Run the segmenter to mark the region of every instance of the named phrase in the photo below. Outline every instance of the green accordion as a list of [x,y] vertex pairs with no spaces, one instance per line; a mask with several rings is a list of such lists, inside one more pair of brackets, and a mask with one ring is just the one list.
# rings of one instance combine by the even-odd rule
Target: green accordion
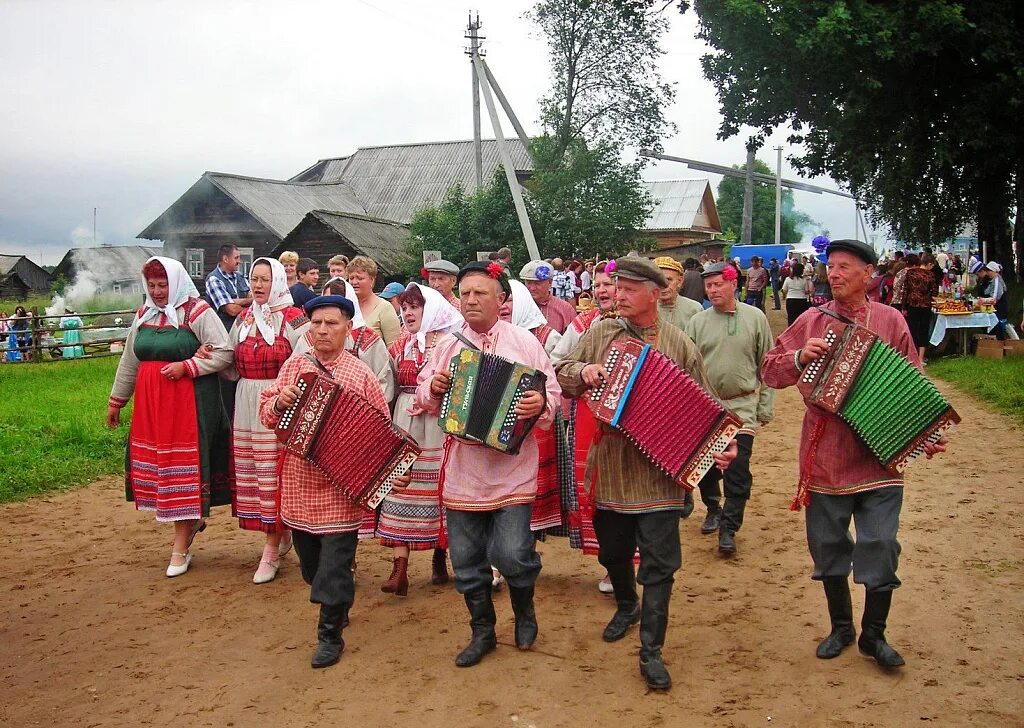
[[864,327],[837,321],[828,324],[824,337],[830,351],[807,365],[797,385],[806,400],[840,417],[858,436],[884,467],[895,473],[900,473],[923,452],[926,445],[935,442],[960,421],[960,417],[926,376],[902,355]]
[[516,406],[529,391],[545,392],[546,376],[543,372],[498,356],[473,349],[462,349],[450,361],[451,386],[441,402],[439,425],[445,433],[481,444],[502,452],[515,455],[540,416],[520,420],[515,413]]

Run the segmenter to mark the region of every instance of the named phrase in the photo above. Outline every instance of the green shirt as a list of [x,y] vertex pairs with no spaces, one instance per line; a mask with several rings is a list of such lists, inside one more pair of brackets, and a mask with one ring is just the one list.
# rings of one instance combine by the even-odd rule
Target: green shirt
[[659,301],[658,305],[659,317],[678,327],[681,331],[685,331],[689,320],[695,315],[703,310],[703,305],[687,297],[677,296],[675,302],[672,306],[666,306]]

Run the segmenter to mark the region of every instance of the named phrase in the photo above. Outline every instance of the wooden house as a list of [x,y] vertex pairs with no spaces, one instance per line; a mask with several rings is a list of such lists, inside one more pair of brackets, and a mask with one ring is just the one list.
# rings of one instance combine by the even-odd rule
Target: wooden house
[[51,288],[52,278],[50,274],[23,255],[0,255],[0,298],[7,299],[25,300],[29,295],[38,294],[48,294]]
[[83,273],[87,271],[90,279],[96,286],[95,295],[114,295],[139,296],[144,294],[141,278],[141,270],[146,261],[153,256],[164,255],[160,247],[133,245],[122,246],[112,245],[101,245],[94,247],[73,248],[68,251],[54,270],[54,277],[63,276],[68,283],[73,284],[81,281]]
[[658,246],[649,256],[667,255],[682,261],[688,258],[699,258],[701,254],[720,255],[725,243],[715,240],[715,235],[721,233],[721,225],[709,180],[702,178],[678,179],[650,181],[644,181],[645,189],[654,201],[654,207],[644,225],[643,234],[655,237]]

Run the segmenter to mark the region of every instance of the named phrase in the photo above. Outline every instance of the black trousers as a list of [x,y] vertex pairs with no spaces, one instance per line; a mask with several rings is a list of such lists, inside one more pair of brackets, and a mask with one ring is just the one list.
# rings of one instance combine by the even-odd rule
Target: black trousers
[[640,564],[636,577],[639,584],[646,586],[674,582],[674,575],[681,565],[681,549],[679,533],[680,510],[673,510],[650,513],[628,514],[598,508],[594,514],[593,523],[599,546],[598,561],[608,569],[628,564],[631,570],[634,553],[639,548]]
[[786,298],[787,325],[792,325],[799,316],[810,307],[809,299]]
[[[887,487],[848,495],[831,495],[811,492],[805,519],[808,545],[814,564],[813,580],[821,580],[827,577],[844,577],[849,575],[852,567],[855,582],[864,585],[867,591],[890,591],[900,586],[901,582],[896,575],[901,548],[897,538],[903,495],[903,487]],[[852,517],[855,524],[856,541],[851,537],[849,529]]]
[[723,475],[716,466],[711,468],[699,484],[702,501],[710,513],[722,509],[721,529],[736,533],[742,526],[746,504],[751,495],[752,477],[750,470],[750,461],[753,443],[753,435],[739,433],[736,437],[738,448],[737,456],[724,473],[724,485],[725,502],[724,509],[720,505],[721,493],[719,482]]
[[310,602],[334,607],[352,604],[354,599],[354,578],[351,570],[357,544],[358,532],[319,535],[293,529],[292,534],[294,548],[299,558],[303,578],[311,587]]

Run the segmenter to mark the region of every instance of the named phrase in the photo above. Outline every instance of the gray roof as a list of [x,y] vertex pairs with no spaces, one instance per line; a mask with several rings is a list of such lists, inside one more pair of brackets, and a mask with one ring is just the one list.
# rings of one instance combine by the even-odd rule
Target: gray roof
[[[649,181],[642,183],[654,202],[654,206],[643,228],[648,231],[697,229],[704,230],[715,230],[719,227],[717,210],[714,206],[714,199],[710,189],[709,179],[704,178],[686,178],[680,179]],[[706,197],[710,199],[711,210],[705,209],[705,213],[711,220],[711,226],[695,224],[695,220]]]
[[[408,227],[396,223],[355,214],[321,210],[314,210],[306,217],[313,217],[334,230],[351,244],[353,248],[377,262],[384,273],[390,275],[398,273],[408,261],[404,250],[409,234]],[[278,255],[288,248],[290,235],[286,237],[272,254]]]
[[341,174],[349,158],[349,156],[335,158],[323,159],[289,179],[290,182],[332,182],[341,180]]
[[0,254],[0,275],[4,275],[11,271],[11,270],[23,256],[17,255],[6,255]]
[[134,245],[119,246],[104,245],[95,247],[72,248],[68,251],[55,269],[54,274],[62,274],[69,278],[73,278],[76,269],[88,269],[100,282],[106,282],[136,277],[141,274],[142,267],[149,258],[164,254],[161,247]]

